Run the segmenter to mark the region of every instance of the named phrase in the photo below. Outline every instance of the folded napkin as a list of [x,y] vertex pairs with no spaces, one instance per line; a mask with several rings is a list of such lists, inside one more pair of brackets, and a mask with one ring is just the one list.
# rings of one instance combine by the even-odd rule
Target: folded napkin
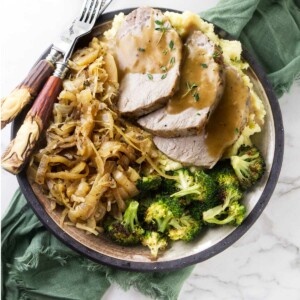
[[[11,204],[2,221],[2,299],[9,300],[49,300],[53,299],[86,300],[100,299],[112,283],[118,283],[125,291],[132,287],[154,299],[177,299],[181,288],[184,282],[192,272],[193,266],[181,270],[172,272],[150,273],[128,272],[97,264],[81,256],[65,246],[43,227],[28,205],[23,195],[18,189],[12,200]],[[227,31],[242,42],[264,67],[278,96],[289,89],[294,79],[298,78],[300,74],[300,10],[292,0],[223,0],[214,8],[200,15]]]
[[241,42],[264,68],[275,91],[278,97],[282,96],[284,92],[288,91],[295,79],[299,79],[300,75],[300,0],[221,0],[216,7],[199,14],[205,19],[219,26]]

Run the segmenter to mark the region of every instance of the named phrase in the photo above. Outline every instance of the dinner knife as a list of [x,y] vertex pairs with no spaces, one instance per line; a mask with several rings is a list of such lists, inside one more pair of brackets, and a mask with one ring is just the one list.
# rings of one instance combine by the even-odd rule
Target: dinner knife
[[42,132],[47,126],[50,117],[52,113],[53,106],[62,88],[62,82],[68,70],[68,61],[73,52],[77,39],[91,31],[97,19],[112,1],[98,0],[86,0],[86,3],[90,5],[89,9],[83,12],[83,17],[76,19],[66,33],[62,35],[61,43],[56,45],[54,49],[57,51],[64,51],[64,57],[62,62],[56,62],[56,68],[52,76],[50,76],[46,83],[34,102],[33,105],[27,114],[22,125],[20,127],[14,140],[11,141],[8,147],[2,156],[1,161],[2,168],[14,174],[18,174],[23,169],[31,154]]
[[[47,80],[54,71],[56,62],[70,51],[70,45],[74,43],[74,38],[76,34],[73,29],[77,19],[75,19],[69,28],[61,33],[58,39],[54,42],[50,51],[46,58],[38,62],[30,71],[24,80],[6,97],[1,100],[1,130],[9,123],[15,119],[15,118],[30,101],[35,98],[42,88]],[[101,15],[112,1],[98,0],[102,3],[97,18]],[[89,4],[93,4],[97,0],[86,0],[81,10],[80,16],[84,14]]]

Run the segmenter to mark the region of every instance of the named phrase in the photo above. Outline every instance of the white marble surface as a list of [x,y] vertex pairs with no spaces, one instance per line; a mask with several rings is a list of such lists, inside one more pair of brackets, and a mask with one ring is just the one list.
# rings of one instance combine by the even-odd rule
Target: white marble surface
[[[285,151],[283,167],[277,187],[265,211],[252,228],[234,245],[222,253],[207,261],[197,265],[192,275],[186,282],[180,294],[179,299],[229,300],[279,300],[283,299],[296,300],[300,299],[300,236],[299,232],[300,190],[300,162],[299,158],[300,148],[300,84],[295,83],[290,93],[285,95],[280,101],[285,128]],[[0,20],[1,28],[0,95],[4,96],[24,77],[37,58],[55,37],[57,33],[67,25],[80,8],[82,0],[1,0]],[[201,11],[213,6],[218,1],[170,0],[159,1],[115,0],[109,10],[145,5],[167,7],[184,10]],[[15,177],[1,170],[1,203],[3,212],[8,205],[13,194],[18,185]],[[121,298],[125,300],[137,299],[142,300],[147,298],[132,290],[125,293],[116,286],[112,286],[102,299],[108,300]],[[10,125],[1,132],[1,143],[2,151],[8,145],[10,133]]]

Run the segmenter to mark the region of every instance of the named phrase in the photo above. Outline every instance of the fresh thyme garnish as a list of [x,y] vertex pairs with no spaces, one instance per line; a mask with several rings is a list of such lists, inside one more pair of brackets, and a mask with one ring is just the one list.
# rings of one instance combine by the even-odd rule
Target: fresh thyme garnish
[[156,31],[160,31],[164,33],[165,32],[170,29],[170,27],[166,27],[164,26],[164,22],[157,20],[156,19],[155,24],[159,26],[160,27],[156,27],[155,29]]
[[219,45],[217,45],[218,50],[222,53],[223,53],[222,47]]
[[162,33],[157,44],[159,44],[162,38],[166,31],[170,29],[170,27],[168,27],[164,26],[164,22],[157,20],[155,22],[156,26],[157,25],[159,26],[154,29],[157,31],[161,31]]
[[167,71],[167,67],[166,66],[162,66],[161,69],[164,73],[165,72]]
[[220,55],[220,53],[218,52],[214,52],[213,54],[213,58],[218,58]]
[[164,73],[166,74],[163,74],[161,78],[162,80],[166,78],[168,73]]
[[172,39],[169,44],[170,49],[173,50],[174,46],[174,42]]
[[200,98],[199,95],[199,93],[195,92],[193,95],[194,98],[196,102],[198,102]]
[[153,75],[149,73],[147,75],[150,80],[153,80]]
[[195,115],[200,116],[201,116],[201,113],[198,113]]
[[239,132],[238,128],[235,128],[235,134],[238,134]]
[[145,52],[145,49],[143,48],[138,48],[138,51],[141,52]]
[[203,63],[202,65],[201,63],[202,68],[208,68],[207,64]]
[[175,61],[175,57],[172,57],[170,61],[170,64],[173,65],[174,65]]
[[163,49],[163,54],[166,55],[167,55],[168,51],[166,48],[164,51]]
[[198,86],[198,85],[194,83],[192,84],[187,81],[186,83],[187,89],[186,93],[182,96],[182,98],[186,97],[189,93],[193,91],[193,89],[197,88]]

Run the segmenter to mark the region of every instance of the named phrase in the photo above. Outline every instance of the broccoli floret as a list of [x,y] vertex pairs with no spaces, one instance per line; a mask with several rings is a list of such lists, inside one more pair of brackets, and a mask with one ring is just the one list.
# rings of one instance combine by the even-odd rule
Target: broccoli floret
[[200,223],[195,219],[189,215],[184,215],[183,217],[177,218],[172,219],[170,223],[170,228],[168,232],[168,235],[171,240],[179,240],[190,241],[194,239],[198,234],[199,233],[201,228]]
[[239,181],[231,165],[229,160],[227,160],[217,164],[212,170],[210,170],[208,174],[212,177],[219,187],[223,188],[227,186],[232,185],[239,186]]
[[144,229],[140,226],[138,221],[137,214],[139,203],[136,201],[131,201],[123,216],[123,220],[121,221],[118,220],[113,222],[107,226],[107,232],[113,241],[122,245],[134,245],[139,243],[144,233]]
[[[176,185],[177,182],[173,179],[171,179],[163,178],[161,188],[162,193],[166,195],[170,195],[173,194],[179,190],[177,188]],[[168,173],[171,175],[169,171]],[[172,174],[173,176],[173,173]]]
[[174,199],[169,197],[170,196],[157,196],[157,199],[159,199],[159,201],[162,201],[172,213],[175,216],[173,217],[178,217],[182,216],[183,212],[184,212],[184,208],[183,207],[178,199]]
[[210,201],[215,195],[217,191],[217,186],[213,179],[208,175],[202,171],[197,171],[193,173],[186,169],[181,169],[174,172],[177,176],[177,182],[176,187],[180,190],[170,196],[175,198],[185,197],[190,200]]
[[157,190],[159,189],[162,181],[162,178],[158,175],[148,175],[150,176],[143,177],[138,180],[136,185],[139,191],[144,192],[152,191]]
[[145,216],[145,214],[147,210],[150,206],[150,205],[156,201],[156,197],[146,196],[144,197],[139,197],[138,202],[139,200],[138,217],[141,222],[145,221],[144,220]]
[[246,210],[244,206],[239,203],[243,195],[239,188],[233,185],[225,187],[223,191],[224,203],[208,210],[208,211],[203,212],[203,219],[205,223],[222,225],[226,224],[235,225],[240,225],[245,217]]
[[241,186],[244,190],[248,189],[260,180],[263,175],[265,171],[265,162],[263,157],[259,151],[255,146],[242,146],[239,151],[237,156],[231,156],[231,164],[237,176]]
[[149,224],[155,225],[158,232],[164,233],[167,229],[169,226],[169,222],[175,217],[180,217],[183,213],[183,208],[179,202],[175,199],[170,198],[165,196],[158,196],[156,202],[152,203],[145,213],[145,222]]
[[163,234],[169,225],[170,220],[173,218],[173,215],[163,202],[159,201],[154,203],[147,209],[145,217],[145,222],[157,226],[157,231],[162,232]]
[[167,243],[167,239],[161,234],[157,232],[151,231],[146,231],[146,232],[141,241],[142,243],[142,245],[149,247],[152,257],[157,258],[159,250],[160,251],[165,250],[168,244]]
[[175,184],[176,188],[180,191],[185,190],[194,186],[195,182],[194,177],[188,169],[183,168],[174,172],[174,176],[177,176],[177,183]]
[[218,196],[216,194],[216,196],[209,199],[210,200],[202,201],[192,201],[187,207],[188,210],[190,215],[197,220],[200,221],[203,219],[203,212],[208,210],[221,204],[222,202]]

